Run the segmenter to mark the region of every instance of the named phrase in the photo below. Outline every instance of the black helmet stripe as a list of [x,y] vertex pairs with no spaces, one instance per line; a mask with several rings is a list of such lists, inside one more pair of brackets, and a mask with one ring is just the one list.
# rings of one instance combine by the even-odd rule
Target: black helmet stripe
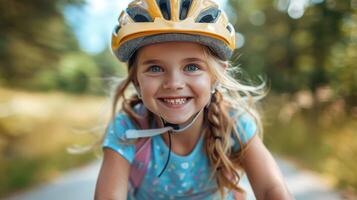
[[122,27],[118,24],[116,25],[115,26],[113,32],[113,34],[117,35],[119,31],[121,28]]
[[163,16],[166,20],[171,20],[171,15],[170,0],[156,0],[157,3],[160,9]]
[[182,20],[186,19],[187,16],[192,2],[192,0],[181,0],[180,9],[180,15],[179,19]]
[[137,7],[131,7],[126,9],[126,11],[131,18],[136,22],[153,22],[153,20],[149,13],[145,10],[141,8],[136,6]]
[[232,24],[228,24],[226,28],[227,28],[227,30],[231,33],[232,32],[234,28],[233,28]]
[[221,12],[218,8],[210,7],[212,8],[210,8],[206,10],[201,12],[198,16],[195,21],[199,23],[215,23],[217,20]]

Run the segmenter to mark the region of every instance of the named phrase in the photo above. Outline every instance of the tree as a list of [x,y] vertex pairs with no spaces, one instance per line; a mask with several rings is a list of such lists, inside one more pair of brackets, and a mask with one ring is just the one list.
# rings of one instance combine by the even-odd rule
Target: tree
[[[313,4],[309,1],[310,5],[305,8],[305,14],[300,18],[296,19],[290,18],[287,12],[290,1],[256,0],[249,1],[235,0],[230,0],[230,15],[232,19],[236,21],[235,26],[236,30],[244,36],[245,45],[236,52],[240,55],[240,59],[241,67],[250,73],[255,74],[266,74],[271,81],[272,89],[276,91],[285,92],[293,92],[303,89],[307,89],[314,90],[322,85],[330,85],[335,91],[346,99],[350,99],[351,103],[356,101],[357,76],[353,66],[356,62],[357,48],[356,42],[357,32],[356,33],[357,22],[356,18],[357,12],[352,6],[356,7],[351,0],[331,1],[319,1],[319,3]],[[243,41],[243,37],[238,37],[238,43]]]
[[61,56],[64,52],[79,49],[75,38],[69,27],[65,23],[61,10],[66,5],[70,4],[79,5],[83,4],[83,0],[53,0],[49,1],[45,0],[34,0],[30,1],[12,0],[11,1],[1,0],[0,3],[0,83],[8,85],[26,87],[31,84],[34,78],[43,70],[56,69]]

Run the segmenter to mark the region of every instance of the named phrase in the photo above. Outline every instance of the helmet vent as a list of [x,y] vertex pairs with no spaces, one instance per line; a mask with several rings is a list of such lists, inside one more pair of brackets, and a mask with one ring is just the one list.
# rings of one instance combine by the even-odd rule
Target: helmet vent
[[183,0],[181,1],[180,12],[180,20],[182,20],[186,19],[187,15],[191,5],[192,1],[193,0]]
[[221,12],[218,8],[210,8],[200,13],[196,20],[196,22],[201,23],[215,23],[217,21],[218,17]]
[[171,20],[170,2],[170,0],[156,0],[158,5],[159,5],[159,7],[163,16],[166,20]]
[[233,30],[233,29],[231,24],[230,24],[229,25],[228,24],[226,28],[231,34]]
[[114,28],[113,33],[113,34],[117,35],[121,27],[121,26],[117,24]]
[[147,11],[139,7],[130,7],[132,8],[127,8],[126,11],[131,18],[136,22],[153,22],[152,18],[151,17]]

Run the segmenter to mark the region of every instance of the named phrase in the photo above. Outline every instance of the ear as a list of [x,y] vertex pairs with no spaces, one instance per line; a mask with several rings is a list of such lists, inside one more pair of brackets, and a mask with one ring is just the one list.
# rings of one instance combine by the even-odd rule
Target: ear
[[217,80],[213,83],[213,84],[211,88],[211,94],[214,94],[219,83]]
[[228,61],[223,63],[222,62],[222,66],[224,70],[228,70],[227,69],[229,65],[229,62]]

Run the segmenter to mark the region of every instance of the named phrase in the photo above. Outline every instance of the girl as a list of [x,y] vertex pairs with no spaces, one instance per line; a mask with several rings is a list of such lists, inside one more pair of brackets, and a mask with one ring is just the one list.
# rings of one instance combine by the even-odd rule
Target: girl
[[[235,32],[233,27],[228,21],[224,12],[212,0],[137,0],[132,2],[119,18],[119,23],[112,36],[112,49],[119,60],[128,64],[128,77],[116,88],[113,106],[113,117],[103,141],[104,158],[96,186],[95,199],[242,199],[242,190],[238,184],[243,170],[247,175],[257,199],[291,199],[276,163],[257,135],[262,133],[259,117],[253,106],[252,98],[264,95],[261,87],[244,86],[228,75],[228,61],[235,47]],[[125,92],[131,83],[138,93],[127,99]],[[117,102],[121,102],[121,112],[116,113]],[[137,162],[143,158],[144,162]]]

